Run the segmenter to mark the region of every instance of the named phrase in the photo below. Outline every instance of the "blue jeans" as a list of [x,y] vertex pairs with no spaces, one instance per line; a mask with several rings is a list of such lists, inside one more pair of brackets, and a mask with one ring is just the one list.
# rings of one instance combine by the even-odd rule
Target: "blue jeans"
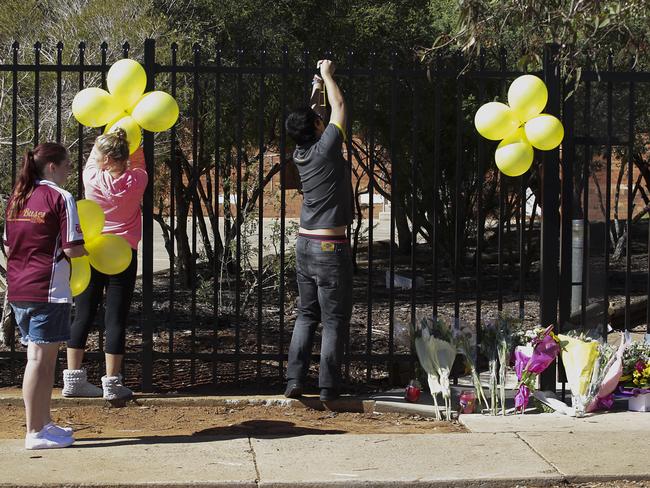
[[21,333],[21,343],[26,346],[30,342],[38,344],[44,344],[64,342],[68,340],[70,336],[70,322],[71,304],[63,303],[33,302],[10,302],[11,306],[14,311],[16,321]]
[[298,236],[296,244],[296,270],[299,293],[298,313],[292,336],[288,358],[287,379],[303,383],[307,375],[311,357],[313,338],[318,324],[323,323],[319,380],[319,388],[339,388],[341,381],[341,365],[343,353],[344,336],[348,333],[353,301],[353,271],[350,247],[348,243],[337,243]]

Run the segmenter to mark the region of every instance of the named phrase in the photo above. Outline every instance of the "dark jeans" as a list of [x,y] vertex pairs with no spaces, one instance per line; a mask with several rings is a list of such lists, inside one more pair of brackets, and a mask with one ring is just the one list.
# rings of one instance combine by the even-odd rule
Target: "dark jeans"
[[318,324],[322,322],[322,335],[319,383],[319,388],[339,388],[341,381],[341,367],[344,339],[348,332],[352,309],[353,273],[350,247],[348,243],[333,243],[299,236],[296,245],[296,268],[299,297],[298,313],[289,350],[287,377],[289,381],[294,380],[304,382],[308,372],[312,349],[313,338]]
[[133,295],[137,271],[137,251],[133,250],[131,263],[125,271],[116,275],[105,275],[91,267],[91,279],[87,289],[74,299],[75,309],[74,319],[71,326],[71,337],[67,344],[69,348],[85,349],[88,334],[94,322],[97,311],[106,289],[106,298],[104,322],[106,335],[106,340],[104,352],[111,354],[124,354],[126,323]]

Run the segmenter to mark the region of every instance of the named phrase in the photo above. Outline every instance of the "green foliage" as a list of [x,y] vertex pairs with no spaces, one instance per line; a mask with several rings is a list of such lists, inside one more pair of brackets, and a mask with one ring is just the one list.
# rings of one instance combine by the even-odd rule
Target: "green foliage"
[[179,37],[192,41],[214,44],[232,45],[249,50],[265,49],[270,52],[279,52],[284,45],[292,52],[301,53],[304,48],[315,53],[329,51],[343,55],[347,50],[387,52],[395,50],[401,53],[413,53],[416,46],[427,45],[432,37],[450,28],[453,23],[447,14],[439,15],[440,10],[448,13],[452,0],[443,0],[436,2],[425,0],[356,0],[347,2],[336,0],[305,0],[270,2],[261,2],[257,0],[220,1],[214,0],[198,0],[190,2],[178,2],[170,0],[156,0],[156,6],[167,14],[170,24]]
[[[165,39],[168,32],[166,28],[166,20],[162,13],[154,9],[152,2],[147,0],[135,4],[128,0],[113,0],[109,2],[102,0],[6,0],[0,13],[0,44],[7,47],[15,40],[28,49],[38,40],[42,43],[44,56],[53,61],[57,42],[62,41],[66,51],[72,53],[81,41],[86,42],[89,52],[98,51],[99,46],[104,40],[109,44],[109,50],[119,57],[122,43],[128,41],[138,54],[145,38]],[[7,8],[7,2],[14,5]],[[71,55],[74,60],[77,53]],[[27,24],[30,29],[24,29]]]
[[557,43],[561,49],[559,60],[564,72],[571,75],[586,57],[596,60],[612,50],[618,64],[628,65],[630,56],[647,56],[648,8],[646,0],[567,1],[563,0],[458,0],[458,22],[456,32],[438,37],[432,48],[424,52],[425,56],[434,53],[439,47],[451,44],[459,46],[466,52],[476,54],[485,49],[505,48],[519,58],[520,67],[534,69],[540,66],[542,48],[547,43]]

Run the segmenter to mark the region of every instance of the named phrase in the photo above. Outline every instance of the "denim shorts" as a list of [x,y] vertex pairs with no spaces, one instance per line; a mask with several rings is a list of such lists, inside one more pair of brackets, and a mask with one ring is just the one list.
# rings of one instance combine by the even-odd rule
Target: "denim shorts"
[[70,337],[70,326],[71,304],[65,303],[30,302],[10,302],[11,306],[14,312],[16,321],[21,333],[21,343],[26,346],[30,341],[37,344],[45,344],[63,342],[67,341]]

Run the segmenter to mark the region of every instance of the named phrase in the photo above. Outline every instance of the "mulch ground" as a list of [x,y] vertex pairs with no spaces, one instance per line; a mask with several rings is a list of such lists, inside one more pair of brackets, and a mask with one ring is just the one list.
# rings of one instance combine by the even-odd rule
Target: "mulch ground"
[[[69,406],[53,409],[53,418],[60,425],[72,427],[77,438],[99,438],[221,435],[236,436],[252,436],[271,435],[284,436],[342,434],[414,434],[461,433],[467,431],[460,424],[434,421],[428,418],[390,413],[361,413],[322,411],[304,408],[269,406],[249,406],[217,407],[139,406],[131,404],[123,408],[116,408],[96,406]],[[24,408],[14,406],[3,406],[0,418],[0,438],[9,439],[24,437],[25,429]]]

